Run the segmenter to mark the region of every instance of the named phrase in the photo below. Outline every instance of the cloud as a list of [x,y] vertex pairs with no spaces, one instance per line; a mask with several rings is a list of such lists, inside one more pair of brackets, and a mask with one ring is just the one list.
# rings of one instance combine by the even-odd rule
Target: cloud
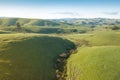
[[117,12],[102,12],[103,14],[108,15],[118,15],[120,13],[116,11]]
[[55,13],[51,13],[54,14],[63,15],[76,16],[80,16],[80,14],[79,13],[71,12],[57,12]]

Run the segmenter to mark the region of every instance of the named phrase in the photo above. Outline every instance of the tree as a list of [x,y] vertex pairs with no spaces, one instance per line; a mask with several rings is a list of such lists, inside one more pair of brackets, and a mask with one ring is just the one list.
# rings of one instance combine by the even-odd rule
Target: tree
[[20,23],[18,21],[16,24],[17,30],[18,32],[22,32],[22,28]]
[[119,30],[119,27],[118,26],[114,26],[113,25],[112,30]]
[[94,28],[97,27],[93,25],[89,27]]
[[86,25],[87,23],[88,22],[82,21],[82,25]]

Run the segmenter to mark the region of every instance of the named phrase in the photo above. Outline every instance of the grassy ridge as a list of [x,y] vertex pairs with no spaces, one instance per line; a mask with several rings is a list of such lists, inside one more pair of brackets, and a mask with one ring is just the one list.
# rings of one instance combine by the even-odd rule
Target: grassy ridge
[[0,26],[15,26],[18,21],[22,26],[54,26],[65,25],[69,25],[67,23],[61,22],[56,22],[52,20],[48,20],[38,19],[34,19],[20,18],[0,18]]
[[107,46],[112,45],[118,45],[119,46],[120,45],[119,40],[120,42],[120,32],[115,32],[111,31],[105,32],[107,31],[102,31],[98,32],[91,33],[81,34],[71,34],[63,35],[61,36],[72,41],[75,43],[77,44],[75,45],[80,44],[85,45],[85,43],[81,41],[85,41],[89,43],[87,44],[90,46],[105,46],[109,45]]
[[67,66],[67,71],[68,77],[67,75],[67,80],[120,80],[120,76],[119,78],[120,72],[119,68],[120,66],[120,57],[119,59],[120,53],[120,43],[119,45],[120,37],[120,33],[118,32],[98,32],[96,33],[80,35],[82,34],[75,35],[73,38],[72,35],[70,35],[67,37],[68,39],[74,41],[76,44],[81,43],[81,40],[84,40],[88,42],[88,44],[87,45],[83,43],[82,45],[86,45],[87,46],[79,47],[78,50],[77,54],[74,54],[69,58]]
[[66,51],[66,48],[70,48],[74,47],[74,44],[71,42],[67,40],[55,37],[43,36],[44,35],[26,34],[1,34],[0,37],[1,38],[0,43],[0,80],[55,80],[55,76],[54,61],[59,54]]
[[[80,48],[78,49],[78,53],[74,55],[72,55],[68,61],[68,76],[69,74],[68,79],[69,80],[70,76],[71,77],[73,78],[70,80],[73,80],[75,76],[75,80],[118,80],[120,79],[119,74],[120,76],[120,71],[119,66],[120,68],[120,61],[119,63],[120,59],[119,57],[120,55],[120,46],[104,46],[100,47],[92,47]],[[74,73],[69,73],[72,72]]]

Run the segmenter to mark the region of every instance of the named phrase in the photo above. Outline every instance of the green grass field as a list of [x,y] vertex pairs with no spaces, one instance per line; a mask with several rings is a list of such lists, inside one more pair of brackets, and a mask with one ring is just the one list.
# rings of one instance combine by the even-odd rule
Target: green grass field
[[56,77],[54,66],[54,62],[58,55],[66,51],[66,48],[73,48],[74,46],[75,45],[71,42],[67,40],[61,38],[49,36],[42,35],[36,34],[0,34],[0,80],[55,80],[55,75]]
[[120,57],[119,59],[120,53],[120,46],[102,46],[100,47],[85,47],[85,48],[83,47],[78,49],[78,53],[73,55],[69,58],[67,66],[68,70],[68,79],[66,80],[120,80],[120,76],[119,78],[120,72],[120,68],[119,70],[120,64]]
[[[114,32],[108,31],[110,32],[98,32],[90,34],[79,34],[74,36],[72,35],[67,36],[68,39],[73,41],[77,44],[80,40],[84,40],[88,41],[88,45],[86,45],[78,48],[78,52],[76,54],[70,55],[72,56],[68,59],[67,68],[67,80],[120,80],[120,76],[119,78],[120,72],[119,68],[120,66],[120,42],[119,44],[120,38],[120,33],[118,32]],[[84,45],[84,43],[82,44]]]
[[85,45],[85,43],[83,41],[89,42],[88,43],[87,47],[88,46],[100,46],[115,45],[120,45],[119,40],[120,42],[120,32],[108,31],[101,31],[99,32],[88,33],[82,34],[67,34],[60,36],[62,37],[70,40],[77,44],[80,44]]

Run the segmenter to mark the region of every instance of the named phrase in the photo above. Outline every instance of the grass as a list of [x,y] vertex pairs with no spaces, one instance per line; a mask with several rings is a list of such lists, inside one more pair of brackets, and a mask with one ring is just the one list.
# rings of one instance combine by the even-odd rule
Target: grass
[[119,78],[120,72],[119,68],[120,66],[120,60],[119,55],[120,57],[120,42],[119,44],[120,38],[120,32],[110,31],[100,31],[98,32],[91,32],[83,34],[35,34],[31,33],[31,34],[26,33],[22,34],[0,34],[0,80],[5,80],[3,79],[12,80],[56,80],[55,75],[54,62],[60,53],[66,52],[66,49],[75,47],[74,46],[74,44],[70,41],[73,41],[77,45],[78,43],[78,49],[76,54],[72,54],[68,60],[67,65],[67,80],[120,80],[120,76]]
[[36,34],[0,34],[0,80],[55,80],[55,75],[54,62],[58,55],[66,51],[66,48],[70,48],[74,47],[74,44],[71,42],[65,39],[60,38],[56,37],[42,35]]
[[[120,68],[119,70],[120,64],[120,31],[113,31],[110,29],[105,29],[105,28],[101,26],[94,29],[90,28],[90,25],[82,26],[69,25],[69,24],[62,22],[55,22],[51,20],[26,19],[21,19],[17,18],[13,19],[3,18],[4,19],[0,19],[0,50],[0,80],[56,80],[55,76],[56,76],[55,72],[56,72],[54,68],[56,60],[59,54],[64,53],[62,52],[67,52],[68,49],[71,49],[75,47],[74,43],[77,45],[78,49],[76,54],[72,54],[68,60],[66,65],[67,67],[67,75],[66,80],[120,80]],[[23,30],[23,34],[14,34],[12,33],[17,33],[17,30],[15,26],[17,22],[20,22],[21,26]],[[32,34],[34,33],[43,33],[41,34]],[[81,33],[83,34],[78,34]]]
[[6,34],[11,33],[13,32],[9,31],[0,30],[0,34]]
[[[120,64],[120,57],[119,59],[120,53],[120,46],[99,46],[95,47],[96,46],[92,47],[83,47],[78,49],[78,53],[73,55],[69,58],[67,66],[68,72],[68,79],[66,80],[75,80],[73,79],[78,80],[120,80],[120,76],[119,78],[120,72],[120,68],[119,70]],[[69,79],[70,78],[72,79]]]
[[[120,42],[119,44],[120,38],[120,34],[119,32],[107,31],[109,32],[103,31],[99,31],[101,32],[96,32],[88,34],[69,34],[66,38],[78,44],[78,42],[83,44],[79,47],[78,48],[78,52],[76,54],[70,55],[72,56],[68,59],[67,68],[67,80],[120,80],[120,76],[119,78],[120,72],[119,68],[120,66],[120,57],[119,59],[120,53]],[[84,40],[88,42],[88,44],[87,45],[81,42],[81,40]],[[64,37],[66,36],[65,34]],[[86,46],[81,46],[84,45]]]
[[76,45],[80,43],[82,43],[83,46],[85,44],[80,41],[84,41],[83,40],[88,42],[88,43],[87,47],[88,45],[91,46],[105,46],[114,45],[112,46],[117,45],[119,46],[120,45],[119,40],[120,42],[120,32],[106,31],[101,31],[97,32],[90,33],[80,34],[71,34],[61,35],[61,37],[68,39],[74,42],[75,44],[76,42]]

